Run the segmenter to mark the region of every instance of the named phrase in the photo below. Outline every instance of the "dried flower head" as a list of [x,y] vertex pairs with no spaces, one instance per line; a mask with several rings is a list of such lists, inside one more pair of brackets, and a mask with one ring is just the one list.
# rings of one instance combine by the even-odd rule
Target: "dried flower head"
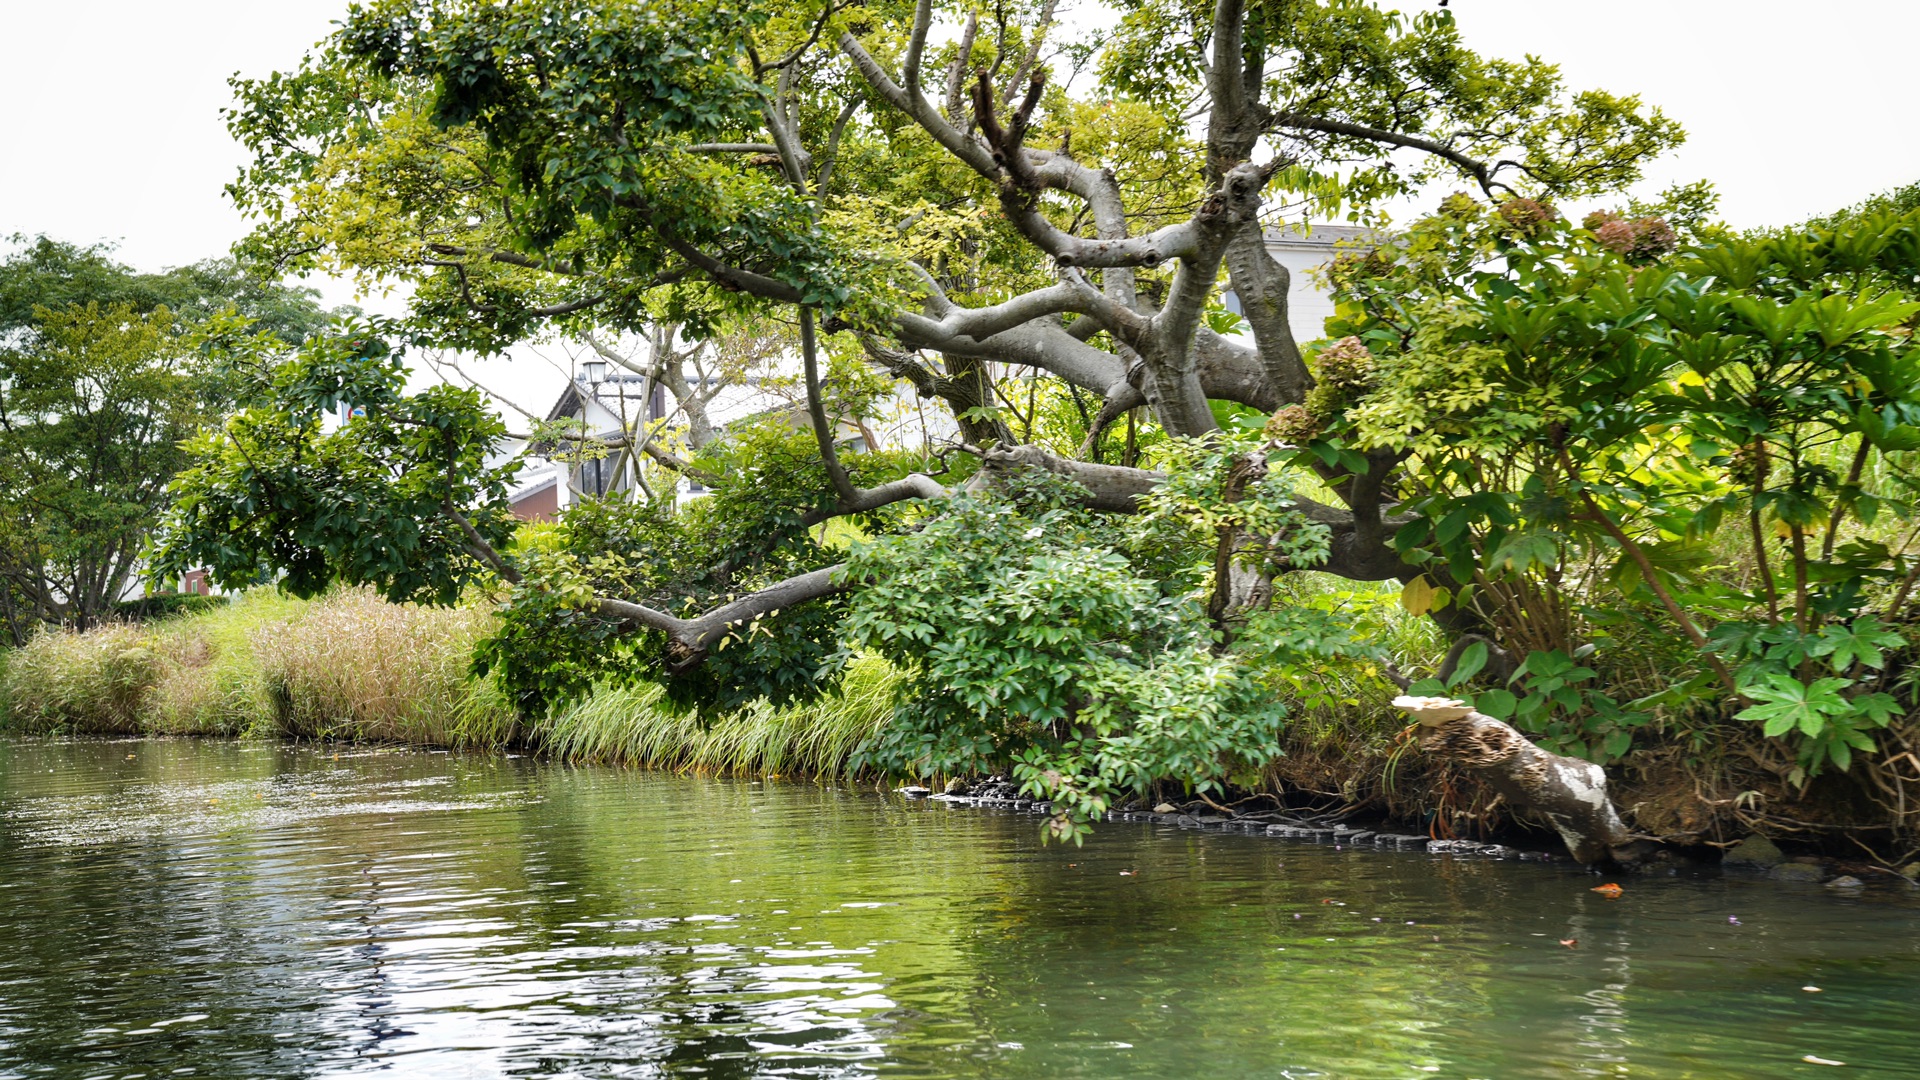
[[1347,336],[1320,350],[1315,359],[1316,374],[1321,383],[1345,389],[1369,388],[1375,380],[1377,370],[1374,358],[1363,342],[1358,337]]
[[[1669,224],[1662,218],[1653,215],[1626,221],[1616,215],[1609,215],[1607,219],[1591,227],[1597,242],[1633,263],[1647,263],[1672,252],[1678,245],[1678,236]],[[1598,215],[1590,215],[1590,220]]]
[[1548,223],[1558,219],[1560,215],[1554,207],[1542,201],[1524,197],[1516,197],[1502,201],[1498,207],[1498,213],[1511,231],[1522,236],[1534,236],[1540,234]]
[[1280,443],[1298,446],[1312,441],[1319,434],[1320,425],[1302,404],[1289,404],[1275,411],[1265,426],[1264,433],[1268,439]]
[[1632,248],[1635,239],[1633,227],[1629,222],[1616,218],[1600,224],[1592,230],[1596,239],[1602,246],[1623,256]]

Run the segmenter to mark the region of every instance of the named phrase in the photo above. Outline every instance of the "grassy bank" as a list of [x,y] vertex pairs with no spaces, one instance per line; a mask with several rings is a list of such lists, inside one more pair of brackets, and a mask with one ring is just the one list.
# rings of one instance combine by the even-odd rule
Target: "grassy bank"
[[[757,775],[845,775],[859,746],[892,716],[902,672],[875,658],[856,660],[837,695],[779,710],[762,703],[705,719],[665,708],[655,687],[603,687],[569,708],[531,721],[517,716],[494,683],[469,677],[471,652],[493,618],[486,609],[398,606],[347,589],[308,603],[261,590],[218,607],[142,624],[113,625],[85,633],[49,632],[0,657],[0,731],[34,734],[166,734],[345,740],[481,750],[517,747],[568,760]],[[1488,789],[1417,749],[1390,701],[1396,691],[1377,664],[1337,660],[1296,674],[1277,688],[1293,705],[1278,756],[1255,787],[1297,805],[1348,806],[1423,830],[1484,838],[1511,826],[1511,816]],[[1873,797],[1878,757],[1797,790],[1752,760],[1757,738],[1726,725],[1688,727],[1680,716],[1647,730],[1634,755],[1614,767],[1615,797],[1644,831],[1661,836],[1714,838],[1760,830],[1817,844],[1848,835],[1890,838],[1890,850],[1912,836],[1916,812]],[[1359,587],[1303,576],[1287,579],[1284,604],[1327,610],[1365,636],[1383,642],[1402,671],[1431,670],[1441,643],[1428,620],[1407,617],[1393,588]],[[1183,802],[1183,792],[1167,785],[1148,797]]]
[[140,625],[113,625],[86,633],[48,632],[0,658],[0,729],[24,734],[205,735],[331,739],[473,749],[534,748],[563,758],[721,772],[825,774],[843,771],[851,754],[890,714],[898,673],[878,660],[856,660],[838,696],[779,710],[761,703],[707,721],[663,708],[657,688],[605,688],[559,714],[524,724],[493,682],[468,677],[473,646],[492,618],[481,608],[439,608],[388,604],[367,592],[346,589],[308,603],[261,589],[219,607]]
[[[439,608],[389,604],[366,592],[345,589],[308,603],[260,589],[217,607],[142,624],[114,625],[85,633],[47,632],[0,664],[0,727],[23,733],[211,735],[353,740],[437,747],[532,748],[566,759],[738,773],[823,774],[843,772],[857,748],[892,715],[901,673],[880,659],[855,660],[837,695],[785,709],[758,704],[707,719],[663,707],[657,687],[604,687],[566,710],[527,723],[492,682],[468,677],[472,648],[493,617],[482,608]],[[1368,794],[1377,788],[1403,722],[1386,704],[1395,691],[1378,670],[1350,664],[1320,670],[1296,689],[1295,718],[1288,728],[1288,753],[1272,774],[1277,784]],[[1369,632],[1385,634],[1407,667],[1430,663],[1437,639],[1424,620],[1405,618],[1393,590],[1336,588],[1305,578],[1289,581],[1288,604],[1336,609]]]

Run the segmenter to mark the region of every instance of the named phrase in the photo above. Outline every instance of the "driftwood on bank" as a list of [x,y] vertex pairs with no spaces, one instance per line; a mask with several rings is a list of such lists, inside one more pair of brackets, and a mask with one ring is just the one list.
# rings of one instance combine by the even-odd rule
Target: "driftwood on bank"
[[1555,827],[1575,859],[1588,865],[1629,860],[1630,835],[1607,794],[1605,773],[1597,764],[1544,751],[1515,728],[1452,699],[1401,696],[1393,704],[1409,712],[1421,726],[1420,745],[1424,751],[1464,767],[1482,779],[1514,807],[1541,814]]

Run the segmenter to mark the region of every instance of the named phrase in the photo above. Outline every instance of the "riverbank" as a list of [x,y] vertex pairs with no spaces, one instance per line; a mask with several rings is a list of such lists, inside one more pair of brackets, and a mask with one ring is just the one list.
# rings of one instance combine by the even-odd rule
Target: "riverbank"
[[470,676],[473,647],[493,619],[485,608],[393,605],[361,590],[341,590],[309,603],[259,589],[216,608],[142,624],[118,624],[82,633],[48,632],[4,656],[0,674],[0,730],[28,734],[228,736],[395,744],[428,748],[531,751],[569,760],[742,774],[843,775],[855,750],[891,713],[899,673],[877,659],[855,661],[838,696],[778,710],[761,703],[706,719],[665,708],[657,687],[603,687],[572,707],[542,718],[521,717],[494,680]]
[[[838,695],[779,710],[762,703],[710,717],[669,709],[655,687],[601,687],[571,707],[543,717],[521,717],[494,681],[470,676],[472,650],[494,617],[483,607],[438,608],[388,604],[367,593],[344,589],[309,603],[261,589],[219,606],[146,623],[114,625],[83,634],[47,633],[0,658],[0,730],[29,734],[180,735],[382,743],[431,748],[522,751],[563,760],[754,776],[800,775],[865,779],[856,752],[893,714],[903,673],[872,657],[855,661]],[[1419,752],[1400,716],[1385,705],[1395,691],[1381,673],[1364,664],[1329,665],[1314,687],[1281,688],[1296,700],[1282,736],[1284,753],[1243,783],[1236,812],[1330,812],[1388,833],[1450,841],[1554,848],[1552,832],[1520,822],[1481,785]],[[1704,859],[1756,832],[1781,841],[1793,855],[1859,856],[1870,848],[1888,868],[1914,864],[1912,817],[1895,814],[1859,778],[1835,773],[1796,789],[1769,771],[1737,730],[1679,726],[1671,733],[1649,732],[1648,744],[1611,769],[1614,798],[1638,830]],[[1188,801],[1179,790],[1156,789],[1128,813]],[[949,777],[914,777],[939,789]],[[1218,809],[1196,802],[1191,811],[1204,815]]]

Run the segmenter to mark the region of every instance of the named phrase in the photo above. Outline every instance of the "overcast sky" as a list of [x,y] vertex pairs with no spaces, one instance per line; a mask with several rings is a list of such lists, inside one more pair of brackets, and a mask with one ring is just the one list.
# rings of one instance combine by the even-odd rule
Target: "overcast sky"
[[[1920,179],[1920,142],[1910,131],[1920,4],[1880,0],[1790,4],[1776,0],[1613,0],[1603,3],[1550,0],[1451,0],[1465,40],[1485,53],[1515,57],[1530,52],[1561,65],[1571,85],[1640,94],[1686,126],[1689,144],[1652,168],[1648,190],[1705,177],[1719,186],[1724,217],[1736,226],[1788,223]],[[218,115],[229,100],[226,78],[291,67],[345,9],[344,0],[8,0],[0,36],[0,102],[7,103],[0,162],[0,235],[44,233],[74,242],[112,241],[123,261],[142,269],[161,269],[221,253],[247,228],[221,192],[243,160]],[[353,299],[345,285],[327,283],[329,303]],[[513,382],[556,380],[550,369],[543,375],[517,373]]]

